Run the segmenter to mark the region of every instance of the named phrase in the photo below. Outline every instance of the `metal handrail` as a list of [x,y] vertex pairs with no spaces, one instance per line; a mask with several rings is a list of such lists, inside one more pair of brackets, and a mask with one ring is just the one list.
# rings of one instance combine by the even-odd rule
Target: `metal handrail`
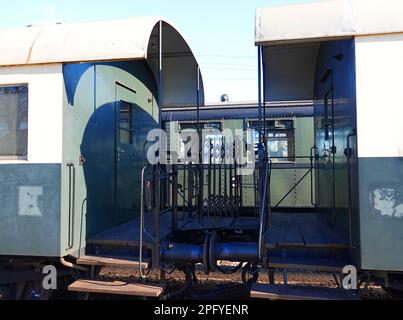
[[349,225],[349,233],[350,247],[353,247],[353,236],[352,223],[353,225],[352,216],[353,207],[352,200],[352,191],[351,162],[352,153],[351,144],[351,138],[356,136],[357,134],[355,128],[351,133],[347,135],[347,148],[346,152],[347,162],[348,186],[348,203]]
[[270,174],[273,169],[280,169],[284,170],[295,169],[308,169],[307,171],[292,187],[281,199],[272,209],[277,209],[290,194],[304,181],[306,177],[310,174],[311,205],[316,207],[319,204],[314,204],[313,201],[314,196],[313,195],[314,191],[313,180],[313,175],[315,168],[316,170],[316,165],[315,161],[318,157],[314,151],[318,149],[315,145],[311,149],[309,156],[295,156],[294,159],[310,159],[309,166],[305,167],[296,168],[294,167],[276,168],[277,163],[270,160],[275,159],[287,159],[290,157],[270,157],[269,161],[271,162],[270,170]]
[[316,191],[316,182],[315,185],[315,197],[314,194],[314,171],[316,168],[316,161],[318,157],[316,153],[317,149],[317,147],[315,144],[311,149],[310,154],[311,158],[310,160],[311,168],[310,166],[311,178],[311,205],[315,207],[315,208],[319,206],[319,203],[316,202],[317,198]]
[[[146,171],[150,166],[149,164],[142,169],[141,178],[141,195],[140,222],[139,248],[139,269],[140,275],[144,280],[148,276],[144,274],[144,270],[142,266],[143,259],[144,237],[144,233],[149,237],[155,242],[158,237],[152,234],[146,230],[145,225],[145,206],[144,201],[145,175]],[[168,212],[177,210],[177,202],[178,201],[174,200],[175,203],[170,207],[165,210],[158,205],[158,218]],[[157,179],[161,180],[165,179],[169,177],[175,178],[177,175],[174,169],[171,174],[159,174]],[[161,187],[158,184],[157,188]]]
[[75,221],[75,200],[76,178],[76,171],[74,163],[70,162],[67,165],[69,172],[69,189],[68,218],[68,246],[65,250],[71,250],[74,246]]
[[266,223],[266,212],[268,208],[267,203],[268,190],[269,186],[268,185],[270,168],[272,163],[268,160],[266,164],[266,168],[264,178],[263,192],[262,205],[260,214],[259,231],[259,258],[261,261],[263,254],[263,239],[266,232],[264,229],[265,229]]
[[143,243],[144,223],[144,217],[145,213],[144,206],[144,176],[148,166],[146,166],[142,169],[141,180],[141,198],[140,219],[140,227],[139,248],[139,269],[140,275],[144,280],[148,277],[144,274],[143,270],[144,271],[142,267],[143,253]]

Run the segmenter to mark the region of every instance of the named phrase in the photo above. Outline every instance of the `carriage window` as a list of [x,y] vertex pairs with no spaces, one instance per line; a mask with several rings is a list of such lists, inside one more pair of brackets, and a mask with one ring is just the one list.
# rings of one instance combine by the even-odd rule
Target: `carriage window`
[[[205,123],[201,122],[200,125],[200,129],[209,131],[207,130],[214,131],[212,130],[222,131],[222,123],[220,122],[207,122]],[[180,131],[192,129],[190,130],[196,130],[197,132],[197,123],[180,123],[179,125],[179,129]]]
[[211,122],[205,124],[203,128],[205,132],[208,132],[205,137],[206,138],[204,142],[203,151],[203,157],[206,163],[214,163],[218,164],[222,162],[222,150],[224,141],[222,129],[222,122]]
[[15,159],[26,158],[27,154],[28,126],[28,85],[15,85],[13,86],[0,86],[0,159]]
[[[266,122],[266,137],[269,157],[274,161],[295,161],[295,137],[294,124],[293,120],[270,120]],[[249,128],[255,130],[255,145],[256,157],[258,157],[259,131],[259,121],[251,121],[249,124]]]
[[[221,163],[221,151],[223,138],[222,129],[222,122],[200,122],[200,128],[205,135],[205,139],[203,149],[203,153],[202,157],[206,163],[212,162],[213,163]],[[179,132],[186,130],[192,130],[197,131],[197,123],[179,123]],[[183,159],[185,155],[185,141],[179,141],[179,153],[180,159]]]
[[133,144],[133,111],[132,104],[125,102],[121,101],[120,106],[119,128],[120,143],[123,144]]

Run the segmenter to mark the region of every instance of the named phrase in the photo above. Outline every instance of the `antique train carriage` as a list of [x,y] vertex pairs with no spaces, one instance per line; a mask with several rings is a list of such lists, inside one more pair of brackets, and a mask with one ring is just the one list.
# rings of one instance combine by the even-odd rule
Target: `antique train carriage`
[[27,292],[40,292],[39,279],[44,265],[49,264],[60,266],[60,274],[67,268],[84,269],[72,264],[75,260],[67,257],[77,257],[84,253],[87,239],[103,230],[120,225],[140,215],[141,172],[146,163],[144,142],[150,129],[159,128],[161,105],[190,105],[203,102],[202,80],[197,81],[198,67],[190,48],[176,29],[158,17],[88,23],[47,25],[0,31],[0,202],[0,286],[3,296],[24,297]]
[[[269,156],[273,160],[271,184],[271,202],[276,209],[283,210],[310,210],[314,207],[315,199],[313,171],[307,174],[311,167],[310,156],[311,149],[314,144],[313,115],[313,105],[311,101],[300,102],[296,104],[290,104],[285,101],[267,106],[266,118],[267,136],[269,143]],[[203,130],[210,130],[209,137],[219,144],[218,149],[223,148],[223,131],[228,130],[234,131],[236,130],[255,129],[255,149],[257,157],[257,148],[259,141],[258,131],[259,115],[257,103],[239,102],[212,104],[200,107],[199,121]],[[168,134],[169,149],[180,153],[183,143],[180,138],[180,133],[186,130],[197,129],[197,108],[172,107],[163,109],[163,126]],[[242,196],[243,208],[250,211],[256,208],[257,202],[256,176],[259,170],[255,169],[255,174],[242,177],[243,183]],[[206,172],[206,178],[204,182],[204,193],[208,189]],[[180,204],[183,204],[183,199],[179,199]],[[205,147],[204,153],[209,152]],[[183,180],[181,175],[179,181]]]
[[[265,101],[313,99],[314,105],[315,151],[317,156],[316,165],[316,215],[326,220],[335,231],[348,242],[348,259],[351,264],[377,281],[389,291],[402,290],[403,253],[403,230],[401,188],[403,180],[402,142],[399,138],[402,134],[400,120],[402,116],[400,81],[399,76],[403,70],[403,24],[401,19],[403,8],[401,1],[334,0],[330,1],[258,9],[256,21],[256,43],[259,49],[261,80]],[[265,295],[263,288],[255,292],[256,296]]]
[[[0,209],[0,296],[23,298],[30,295],[47,297],[40,282],[44,265],[55,265],[61,275],[69,269],[78,280],[68,286],[69,291],[122,294],[160,298],[165,290],[165,274],[178,269],[186,273],[187,285],[181,291],[191,289],[196,265],[202,266],[206,275],[215,270],[228,274],[242,270],[242,279],[251,289],[251,297],[275,299],[280,298],[358,298],[353,282],[345,284],[342,277],[334,277],[340,288],[330,289],[288,286],[287,269],[315,270],[342,276],[347,270],[352,278],[357,270],[357,286],[374,280],[392,292],[403,289],[402,188],[402,148],[400,119],[402,115],[399,75],[403,70],[403,6],[399,0],[389,0],[387,7],[379,0],[334,0],[298,5],[273,7],[257,11],[256,34],[259,68],[259,94],[257,109],[232,111],[243,120],[226,119],[221,110],[203,107],[203,84],[197,62],[185,41],[172,26],[158,18],[82,24],[67,24],[0,31],[0,196],[3,205]],[[249,177],[241,176],[242,164],[222,161],[236,141],[220,143],[221,137],[211,133],[207,147],[199,145],[189,150],[191,161],[176,161],[182,151],[181,142],[175,151],[176,139],[171,139],[170,151],[150,146],[146,138],[150,130],[162,127],[163,114],[170,133],[188,128],[200,133],[202,129],[256,129],[250,163],[256,168]],[[294,129],[295,141],[290,140],[291,119],[275,120],[279,105],[288,106],[291,114],[298,115],[299,108],[313,107],[313,119],[304,118],[312,124],[300,158],[289,152],[297,139],[305,139],[305,133]],[[139,271],[143,284],[98,281],[97,272],[101,266],[131,267]],[[300,187],[310,191],[287,205],[293,210],[281,210],[291,193],[279,197],[289,186],[289,177],[275,175],[285,168],[295,173],[293,192]],[[150,269],[161,271],[160,283],[145,283]],[[270,284],[256,284],[260,270],[268,270]],[[282,285],[275,285],[274,269],[284,269]],[[148,164],[150,150],[158,161]],[[238,142],[247,146],[249,138],[241,137]],[[301,169],[307,172],[300,179],[296,172]],[[162,132],[153,142],[163,141]],[[273,130],[283,130],[277,137]],[[254,194],[250,201],[250,184]]]

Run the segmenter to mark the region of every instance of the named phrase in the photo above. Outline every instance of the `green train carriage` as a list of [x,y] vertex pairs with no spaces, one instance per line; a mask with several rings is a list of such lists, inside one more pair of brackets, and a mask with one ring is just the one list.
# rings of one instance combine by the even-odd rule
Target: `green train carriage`
[[[151,298],[165,297],[165,273],[179,269],[186,274],[186,290],[191,289],[196,267],[202,267],[206,275],[215,270],[227,274],[242,271],[242,278],[252,297],[274,299],[357,299],[361,285],[373,281],[393,292],[402,291],[402,141],[389,138],[401,135],[399,123],[403,113],[396,102],[401,100],[399,72],[402,68],[402,23],[403,6],[399,0],[391,0],[387,7],[379,0],[338,0],[257,10],[256,37],[259,67],[259,106],[223,110],[203,107],[203,84],[198,65],[187,43],[171,25],[156,18],[72,25],[67,24],[0,31],[1,54],[0,59],[0,194],[3,205],[0,210],[0,298],[47,298],[40,283],[43,267],[50,264],[79,279],[67,287],[74,292],[125,294]],[[157,164],[146,164],[147,132],[162,125],[162,113],[166,115],[167,131],[171,133],[196,126],[214,129],[258,128],[259,134],[252,139],[251,163],[258,166],[251,178],[239,177],[236,166],[220,164],[160,163],[164,152],[156,152]],[[324,292],[323,288],[291,286],[287,282],[288,269],[312,270],[334,274],[338,287]],[[96,277],[103,266],[136,268],[143,283],[106,282]],[[340,280],[346,269],[357,276],[357,287],[344,285]],[[161,271],[159,282],[143,284],[151,269]],[[260,270],[268,271],[270,284],[256,284]],[[276,285],[274,269],[283,269],[283,285]],[[181,155],[183,142],[175,138],[169,143]],[[189,118],[174,120],[172,106],[182,114],[190,113]]]
[[[0,296],[15,298],[47,297],[41,288],[42,268],[48,264],[58,268],[60,276],[73,272],[84,273],[92,267],[75,264],[89,251],[89,239],[105,230],[122,225],[139,217],[141,202],[139,196],[142,169],[147,164],[145,142],[149,130],[160,127],[160,106],[174,104],[195,105],[197,98],[203,103],[202,80],[197,81],[198,66],[191,50],[181,35],[172,25],[157,17],[149,17],[101,22],[36,26],[0,31],[0,203]],[[134,230],[132,234],[138,238],[139,233]]]
[[[256,10],[256,44],[258,48],[262,83],[261,97],[265,97],[267,101],[313,99],[314,109],[314,124],[316,203],[315,216],[323,220],[346,242],[347,261],[358,273],[359,284],[370,280],[383,286],[386,291],[400,295],[403,290],[403,231],[401,188],[403,179],[402,172],[402,140],[393,138],[402,135],[400,122],[402,110],[396,102],[401,100],[401,80],[403,44],[402,40],[403,28],[400,17],[403,13],[402,1],[392,0],[387,2],[358,0],[336,0],[270,7]],[[271,288],[258,288],[252,295],[270,297]],[[301,234],[306,241],[319,239],[319,234],[311,238],[311,233],[307,230]],[[297,223],[303,232],[304,221]]]
[[[313,208],[315,203],[315,183],[313,178],[314,169],[311,173],[311,149],[314,143],[313,105],[309,100],[297,105],[290,105],[285,102],[267,106],[266,119],[266,133],[269,146],[269,156],[273,161],[271,183],[271,202],[276,209],[289,210],[308,210]],[[223,131],[229,129],[235,134],[236,130],[254,129],[256,134],[255,141],[256,149],[258,144],[259,116],[257,103],[224,103],[217,105],[207,105],[200,108],[200,118],[201,130],[219,130],[208,138],[219,142],[218,149],[222,147],[222,137]],[[175,107],[163,109],[163,120],[169,143],[169,150],[175,151],[181,154],[180,150],[184,148],[180,135],[184,130],[197,130],[197,108]],[[243,176],[242,204],[245,209],[253,212],[257,202],[256,177],[257,168],[254,175]],[[208,176],[206,171],[204,192],[207,193],[207,184]],[[179,202],[183,205],[184,200],[179,198]],[[218,162],[224,161],[219,155]],[[225,179],[222,172],[222,184]],[[179,182],[184,178],[180,175]]]

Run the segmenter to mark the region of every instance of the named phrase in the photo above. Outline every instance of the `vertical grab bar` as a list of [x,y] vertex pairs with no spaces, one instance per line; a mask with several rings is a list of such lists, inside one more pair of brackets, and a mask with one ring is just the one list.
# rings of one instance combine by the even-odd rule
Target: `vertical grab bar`
[[145,215],[144,208],[144,178],[145,172],[148,166],[145,166],[142,171],[141,178],[141,198],[140,219],[140,224],[139,253],[139,269],[140,275],[142,279],[146,279],[147,277],[144,273],[143,266],[142,268],[143,252],[143,243],[144,223],[144,213]]
[[75,168],[74,163],[70,162],[67,165],[67,166],[69,170],[69,197],[68,210],[69,214],[68,219],[68,246],[65,250],[71,250],[74,246],[74,237],[75,203]]
[[352,137],[356,136],[356,130],[354,129],[351,133],[347,135],[347,148],[345,154],[347,158],[347,163],[348,185],[348,201],[349,201],[348,205],[349,223],[349,229],[350,247],[353,247],[352,223],[352,194],[351,196],[352,191],[351,170],[351,159],[352,153],[350,141]]
[[260,212],[259,234],[259,260],[261,260],[263,256],[263,239],[265,232],[266,213],[267,201],[268,180],[269,176],[270,162],[268,161],[267,160],[266,167],[264,178],[263,192],[262,205]]
[[[311,205],[315,207],[319,206],[319,203],[317,203],[316,194],[316,182],[315,185],[315,189],[314,186],[314,173],[316,173],[315,168],[316,170],[316,162],[317,156],[316,152],[317,148],[315,144],[311,149],[310,152],[310,162],[311,182]],[[314,190],[315,192],[315,200],[314,197]]]
[[172,231],[177,231],[178,227],[178,216],[177,218],[178,212],[178,168],[176,164],[172,164],[172,188],[171,192],[172,202],[172,206],[173,210],[172,215]]

